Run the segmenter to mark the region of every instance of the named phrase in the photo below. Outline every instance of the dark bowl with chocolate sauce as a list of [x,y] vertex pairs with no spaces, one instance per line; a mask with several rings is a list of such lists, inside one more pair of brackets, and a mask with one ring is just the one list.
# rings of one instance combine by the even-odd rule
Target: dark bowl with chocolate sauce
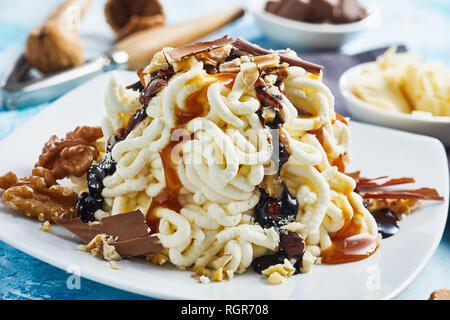
[[[321,21],[309,22],[299,21],[266,11],[267,1],[255,0],[246,0],[246,5],[247,11],[253,15],[257,24],[268,37],[282,47],[288,47],[293,49],[312,50],[327,50],[336,49],[353,39],[360,32],[373,26],[377,23],[379,16],[379,11],[377,7],[365,7],[361,6],[365,13],[361,15],[361,19],[353,22],[347,22],[346,20],[325,22]],[[309,20],[314,21],[314,19],[308,17],[303,20]]]

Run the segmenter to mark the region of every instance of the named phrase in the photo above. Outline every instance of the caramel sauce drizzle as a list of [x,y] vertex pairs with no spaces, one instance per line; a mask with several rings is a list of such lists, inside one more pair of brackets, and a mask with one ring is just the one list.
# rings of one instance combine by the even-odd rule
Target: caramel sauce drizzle
[[[354,209],[355,213],[351,219],[346,219],[346,221],[341,229],[334,233],[330,233],[332,244],[328,249],[322,252],[322,263],[327,264],[339,264],[358,261],[365,259],[372,255],[379,247],[379,242],[376,237],[370,236],[365,237],[361,232],[361,226],[355,220],[363,215]],[[358,235],[362,235],[359,237],[351,238]]]
[[141,83],[144,87],[144,89],[146,85],[145,84],[144,75],[145,77],[144,71],[143,73],[144,69],[143,67],[139,69],[138,68],[137,74]]
[[[176,138],[171,133],[171,140],[167,146],[160,152],[165,178],[165,187],[153,198],[146,215],[146,221],[151,230],[151,234],[157,233],[160,218],[156,215],[156,208],[163,207],[179,212],[183,206],[178,202],[178,197],[182,184],[178,176],[176,168],[177,164],[173,161],[172,156],[174,149],[178,144],[182,138],[186,138],[185,134]],[[189,95],[186,100],[185,109],[175,108],[176,122],[172,132],[177,129],[184,128],[187,123],[195,118],[206,116],[209,111],[209,106],[207,100],[207,91],[210,85],[208,85]],[[222,73],[208,76],[215,79],[210,84],[219,81],[226,87],[231,90],[235,79],[236,73]]]

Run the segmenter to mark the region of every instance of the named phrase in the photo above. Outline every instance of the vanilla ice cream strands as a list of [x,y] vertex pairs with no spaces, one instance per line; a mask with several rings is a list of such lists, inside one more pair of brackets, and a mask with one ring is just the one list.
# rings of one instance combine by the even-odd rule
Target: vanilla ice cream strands
[[108,144],[104,158],[88,178],[89,189],[80,195],[83,211],[79,213],[86,221],[140,209],[144,213],[151,232],[158,236],[171,263],[181,268],[193,267],[198,271],[206,268],[219,269],[229,278],[245,271],[251,264],[257,272],[288,259],[297,272],[306,272],[319,256],[323,263],[339,263],[359,260],[371,255],[378,248],[377,226],[372,216],[363,205],[362,198],[354,192],[356,182],[343,172],[349,161],[350,133],[347,120],[335,114],[333,95],[321,81],[321,68],[298,58],[293,51],[269,51],[244,41],[223,38],[217,41],[198,43],[194,49],[184,50],[167,48],[156,54],[149,65],[138,72],[140,83],[126,88],[116,73],[111,76],[105,95],[106,115],[102,125]]

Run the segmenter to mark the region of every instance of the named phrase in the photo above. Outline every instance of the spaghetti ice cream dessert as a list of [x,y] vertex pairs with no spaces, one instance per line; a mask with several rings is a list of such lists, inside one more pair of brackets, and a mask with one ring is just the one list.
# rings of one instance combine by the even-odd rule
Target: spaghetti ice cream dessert
[[269,267],[282,276],[307,271],[317,258],[324,263],[335,263],[359,260],[372,254],[378,246],[376,222],[364,206],[361,197],[354,192],[356,182],[344,172],[349,160],[350,133],[347,121],[334,112],[332,93],[321,81],[321,67],[301,60],[293,51],[268,51],[241,39],[233,40],[225,37],[216,41],[199,43],[178,49],[167,48],[155,54],[150,64],[138,72],[140,81],[126,88],[116,73],[111,77],[105,95],[106,116],[102,125],[106,146],[105,155],[87,173],[87,190],[79,194],[78,211],[82,220],[86,222],[138,210],[143,213],[151,233],[158,237],[164,249],[162,253],[173,264],[182,269],[192,267],[194,271],[219,279],[230,278],[245,271],[252,264],[257,271],[268,273]]
[[[56,222],[82,238],[87,243],[79,248],[110,261],[136,256],[144,256],[155,265],[170,263],[181,269],[192,270],[200,282],[228,280],[250,268],[266,276],[269,283],[277,285],[293,274],[308,272],[314,263],[345,263],[367,258],[379,248],[379,232],[377,223],[355,188],[379,186],[376,182],[345,171],[350,159],[350,132],[348,120],[335,113],[333,95],[322,81],[322,67],[300,59],[293,50],[267,50],[241,39],[222,38],[178,48],[166,48],[154,55],[149,65],[139,70],[137,83],[126,86],[116,73],[112,74],[105,92],[106,115],[100,127],[79,127],[60,139],[53,135],[46,144],[31,176],[19,179],[11,172],[0,177],[4,203],[42,221]],[[411,182],[410,179],[393,179],[383,185]],[[70,188],[58,184],[64,177],[73,181]],[[390,203],[376,202],[376,209],[385,210]],[[420,195],[406,191],[399,196],[414,198]],[[367,197],[381,197],[387,194],[367,193]],[[425,196],[437,198],[434,191]]]

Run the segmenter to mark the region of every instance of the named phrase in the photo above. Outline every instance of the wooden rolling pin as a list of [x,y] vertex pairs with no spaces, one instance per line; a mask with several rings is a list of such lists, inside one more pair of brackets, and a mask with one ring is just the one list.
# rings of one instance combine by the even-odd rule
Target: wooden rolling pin
[[165,47],[176,47],[190,43],[201,38],[214,31],[239,18],[244,14],[243,8],[234,8],[213,13],[178,24],[158,27],[148,30],[141,31],[133,34],[125,38],[116,44],[115,49],[122,50],[128,53],[129,58],[128,65],[129,69],[134,70],[144,66],[149,63],[153,55],[158,51]]

